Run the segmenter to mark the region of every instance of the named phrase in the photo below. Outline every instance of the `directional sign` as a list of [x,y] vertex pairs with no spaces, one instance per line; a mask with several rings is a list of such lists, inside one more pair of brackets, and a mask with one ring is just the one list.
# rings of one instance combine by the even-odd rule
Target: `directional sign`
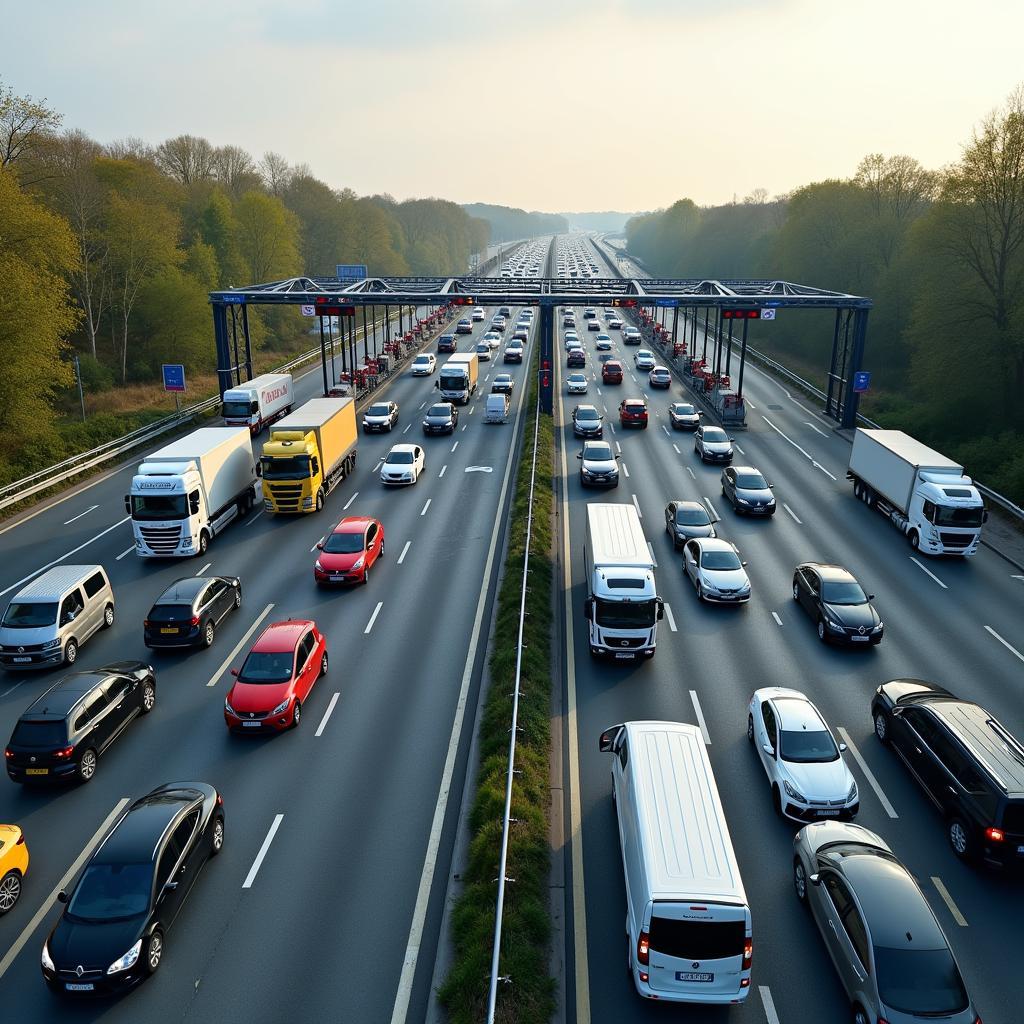
[[760,319],[763,320],[775,320],[777,312],[775,308],[762,308]]
[[221,296],[223,302],[227,304],[244,304],[244,295],[225,294]]
[[655,305],[658,307],[674,308],[678,306],[678,299],[674,298],[662,298],[656,300]]
[[314,317],[316,314],[315,306],[311,305],[301,305],[300,308],[301,315],[307,317]]
[[170,392],[186,392],[184,365],[180,364],[162,364],[164,390]]
[[348,265],[340,264],[336,266],[336,276],[339,280],[354,281],[359,281],[368,277],[367,265]]
[[858,371],[854,373],[853,384],[853,393],[866,393],[869,389],[871,374],[869,371]]

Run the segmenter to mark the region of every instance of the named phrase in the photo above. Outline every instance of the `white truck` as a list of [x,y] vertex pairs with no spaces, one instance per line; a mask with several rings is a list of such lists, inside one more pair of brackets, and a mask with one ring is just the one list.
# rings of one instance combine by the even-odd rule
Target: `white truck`
[[199,429],[146,457],[132,480],[130,495],[125,496],[125,506],[131,518],[137,553],[140,557],[186,557],[204,554],[211,539],[235,519],[248,513],[261,495],[249,428],[212,427]]
[[961,465],[933,450],[901,431],[858,428],[855,432],[847,478],[852,481],[856,497],[882,512],[907,536],[912,547],[928,554],[969,556],[976,552],[987,513],[982,496]]
[[478,386],[479,362],[475,352],[457,354],[449,358],[442,366],[436,386],[444,399],[466,405]]
[[664,602],[657,594],[654,573],[655,564],[634,505],[613,503],[588,503],[585,551],[587,590],[584,612],[589,628],[589,648],[592,656],[628,660],[653,657],[656,646],[657,622],[663,618]]
[[290,373],[267,373],[224,392],[222,398],[222,414],[226,426],[247,425],[253,435],[257,434],[267,425],[291,411],[293,403],[293,379]]

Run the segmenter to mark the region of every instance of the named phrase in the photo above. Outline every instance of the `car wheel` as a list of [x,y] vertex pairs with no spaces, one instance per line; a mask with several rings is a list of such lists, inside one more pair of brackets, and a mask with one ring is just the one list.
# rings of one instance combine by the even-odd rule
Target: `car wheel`
[[920,548],[920,542],[919,535],[915,529],[909,533],[909,541],[913,550],[918,551]]
[[295,729],[300,725],[301,717],[301,701],[296,700],[293,707],[293,716],[290,728]]
[[224,821],[223,817],[218,816],[214,822],[211,844],[211,850],[210,855],[215,856],[219,854],[223,848],[225,827]]
[[237,609],[241,607],[242,599],[240,589],[236,589],[234,597],[234,608]]
[[870,1020],[866,1013],[859,1005],[855,1004],[853,1007],[853,1014],[852,1018],[853,1024],[870,1024]]
[[773,784],[772,789],[772,801],[773,809],[780,818],[783,816],[782,808],[781,795],[778,785]]
[[827,641],[827,636],[825,624],[823,619],[819,617],[817,624],[817,634],[820,641],[825,642]]
[[794,601],[799,601],[799,588],[798,584],[794,581],[792,589],[792,593]]
[[148,938],[146,945],[146,951],[144,964],[144,968],[147,974],[151,975],[155,973],[159,967],[162,959],[163,949],[163,934],[159,929],[155,929]]
[[947,836],[954,853],[962,860],[968,862],[974,860],[975,848],[974,841],[964,820],[958,817],[952,817],[947,824]]
[[853,489],[854,491],[854,495],[857,500],[863,500],[863,486],[859,480],[855,480]]
[[806,905],[807,901],[807,880],[806,871],[800,857],[794,858],[793,879],[794,889],[798,899],[801,903]]
[[323,509],[325,500],[324,495],[322,488],[318,490],[315,501],[316,512]]
[[367,585],[369,581],[369,567],[365,567],[363,571],[363,576],[362,581],[363,585]]
[[97,765],[97,754],[94,748],[88,748],[82,754],[78,762],[77,775],[79,781],[83,783],[87,783],[94,777]]
[[12,910],[20,897],[22,886],[21,876],[19,872],[13,869],[0,878],[0,917]]
[[113,604],[108,604],[104,610],[104,615],[103,628],[108,629],[112,627],[114,623],[115,615]]
[[212,620],[208,620],[204,629],[203,636],[203,643],[204,647],[209,648],[213,645],[215,634],[215,627]]
[[150,713],[155,705],[156,698],[155,687],[152,681],[148,680],[143,684],[143,689],[141,705],[141,711],[144,715]]
[[696,585],[696,594],[698,601],[703,602],[705,600],[703,591],[702,584],[698,581]]
[[749,712],[748,714],[747,727],[747,738],[751,745],[754,741],[754,728],[752,716]]
[[326,676],[328,673],[329,664],[328,653],[325,651],[322,657],[319,676]]
[[890,718],[888,714],[879,709],[874,716],[874,729],[876,737],[884,744],[888,745],[890,742],[889,732]]
[[65,646],[64,657],[64,661],[66,665],[70,666],[74,664],[77,658],[78,651],[77,642],[73,639],[69,639]]
[[626,947],[626,971],[629,976],[632,976],[633,971],[632,958],[632,944],[630,936],[627,931],[625,935]]
[[204,530],[200,534],[197,555],[200,556],[205,555],[208,547],[209,539],[208,533]]

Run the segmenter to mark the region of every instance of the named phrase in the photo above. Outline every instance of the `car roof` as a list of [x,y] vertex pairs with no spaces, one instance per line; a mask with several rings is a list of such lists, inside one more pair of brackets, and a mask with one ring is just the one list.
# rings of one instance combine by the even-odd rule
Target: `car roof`
[[64,565],[52,567],[33,580],[15,594],[14,600],[29,599],[46,599],[56,601],[62,596],[63,592],[82,582],[91,574],[102,569],[99,564],[87,565]]
[[301,635],[313,624],[312,620],[288,620],[283,622],[273,623],[266,628],[252,648],[252,651],[267,653],[284,652],[293,650]]
[[399,452],[403,452],[414,453],[418,446],[406,443],[400,443],[393,445],[388,454]]
[[332,532],[335,533],[363,533],[369,525],[376,521],[373,517],[361,516],[348,516],[340,520]]
[[646,401],[642,398],[637,398],[627,398],[623,400],[623,404],[628,406],[633,405],[646,405]]
[[924,702],[984,767],[1003,790],[1014,795],[1024,794],[1024,746],[996,719],[986,709],[972,702],[946,698]]
[[803,694],[796,691],[779,688],[781,693],[772,697],[774,704],[779,716],[779,723],[782,728],[791,731],[809,730],[818,732],[824,725],[823,720],[812,702]]
[[84,670],[66,675],[55,683],[34,701],[20,717],[24,719],[54,718],[63,719],[81,700],[84,695],[107,680],[111,673],[104,670]]
[[177,603],[175,602],[191,603],[195,598],[209,583],[209,578],[192,576],[180,579],[169,585],[153,604]]
[[106,838],[92,859],[93,863],[147,863],[154,861],[160,839],[183,811],[204,795],[200,790],[186,788],[170,789],[162,787],[132,804],[115,828]]
[[810,568],[817,572],[823,580],[833,582],[857,581],[855,576],[848,570],[841,566],[826,563],[806,562],[798,566],[797,569],[806,567]]
[[737,475],[741,473],[755,473],[763,476],[760,470],[755,467],[747,465],[735,465],[731,467]]
[[731,542],[721,538],[709,538],[695,538],[689,543],[695,543],[699,545],[702,550],[727,551],[736,553],[736,546]]

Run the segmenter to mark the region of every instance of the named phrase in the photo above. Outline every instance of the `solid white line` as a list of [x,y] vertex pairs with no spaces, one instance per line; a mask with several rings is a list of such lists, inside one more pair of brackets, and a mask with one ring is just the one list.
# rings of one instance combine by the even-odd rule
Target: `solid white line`
[[631,497],[638,514],[639,518],[643,519],[643,514],[640,508],[636,495],[634,493]]
[[343,510],[347,510],[350,506],[355,500],[358,496],[359,492],[357,491],[353,493],[353,494],[343,507]]
[[805,425],[809,426],[813,430],[820,435],[824,437],[828,436],[826,433],[818,428],[813,424],[808,421],[803,421]]
[[68,525],[74,522],[88,514],[100,506],[96,504],[68,520],[62,525]]
[[130,801],[130,797],[123,797],[115,805],[113,809],[86,844],[70,867],[43,902],[0,961],[0,979],[5,974],[29,939],[56,902],[58,893],[66,889],[123,809]]
[[25,680],[21,680],[0,694],[0,698],[5,697],[22,685]]
[[819,469],[834,481],[838,480],[832,473],[823,466],[817,462],[813,456],[779,429],[775,424],[762,415],[762,419],[777,433],[808,459],[814,467]]
[[783,507],[796,523],[802,525],[802,522],[788,505],[783,501]]
[[772,610],[771,614],[777,625],[782,626],[783,624],[781,619],[777,612],[773,611]]
[[672,446],[677,454],[682,455],[681,451],[677,445],[673,442]]
[[837,730],[872,787],[890,818],[895,819],[899,816],[886,796],[874,775],[868,767],[856,745],[845,728],[839,726]]
[[664,611],[670,628],[672,632],[677,632],[677,627],[670,606],[666,603],[664,606]]
[[379,600],[371,616],[367,625],[364,630],[364,635],[369,634],[371,631],[378,615],[382,607],[383,602]]
[[431,503],[432,499],[428,498],[420,514],[421,517],[425,515]]
[[260,624],[274,607],[273,603],[267,605],[263,611],[254,621],[206,685],[210,687],[215,686],[230,664],[237,656],[239,652],[248,641]]
[[944,589],[948,589],[947,585],[936,576],[914,556],[908,556],[912,562],[913,562],[935,582]]
[[650,553],[651,559],[655,569],[658,567],[657,561],[652,544],[648,540],[647,545]]
[[129,520],[131,516],[125,516],[114,524],[78,546],[35,570],[28,575],[0,592],[0,596],[5,595],[46,570],[58,564],[107,534]]
[[942,881],[938,876],[930,876],[933,884],[949,910],[956,923],[961,927],[968,927],[968,922],[959,909]]
[[715,515],[716,519],[721,519],[715,507],[711,501],[712,500],[705,495],[704,501],[707,506],[712,512]]
[[617,452],[621,454],[621,450],[622,451],[620,442],[616,441],[615,443]]
[[373,471],[371,472],[375,473],[378,471],[383,463],[383,461],[381,458],[376,464]]
[[329,720],[340,697],[340,692],[335,692],[332,697],[320,723],[315,733],[315,737],[320,737],[323,733]]
[[259,517],[263,515],[266,510],[265,507],[259,510],[255,515],[248,519],[244,525],[247,527],[252,525]]
[[402,564],[411,545],[411,540],[406,542],[398,559],[396,564]]
[[403,435],[407,433],[411,428],[412,424],[411,423],[406,425],[406,426],[403,430]]
[[748,408],[752,410],[756,410],[756,406],[748,400],[745,400],[745,403]]
[[454,453],[455,451],[458,447],[460,442],[456,440],[451,449],[451,453]]
[[696,690],[690,690],[689,692],[698,722],[700,728],[706,745],[710,745],[711,742],[703,712],[697,694]]
[[211,566],[213,562],[208,562],[195,573],[195,577],[201,577]]
[[735,449],[742,455],[746,455],[744,451],[739,445],[734,443],[734,444]]
[[136,550],[136,547],[133,543],[133,545],[117,556],[116,555],[116,560],[121,560],[129,554]]
[[273,840],[283,820],[283,813],[277,813],[251,867],[242,885],[243,890],[251,887]]
[[997,640],[1020,660],[1024,663],[1024,655],[1009,643],[993,629],[989,626],[985,624],[984,628]]
[[625,463],[621,463],[621,467],[626,478],[628,479],[630,475],[627,467]]
[[764,1009],[767,1024],[780,1024],[779,1018],[774,1005],[770,990],[768,986],[761,985],[758,988]]
[[686,468],[692,479],[696,479],[693,469],[689,466],[684,467]]

